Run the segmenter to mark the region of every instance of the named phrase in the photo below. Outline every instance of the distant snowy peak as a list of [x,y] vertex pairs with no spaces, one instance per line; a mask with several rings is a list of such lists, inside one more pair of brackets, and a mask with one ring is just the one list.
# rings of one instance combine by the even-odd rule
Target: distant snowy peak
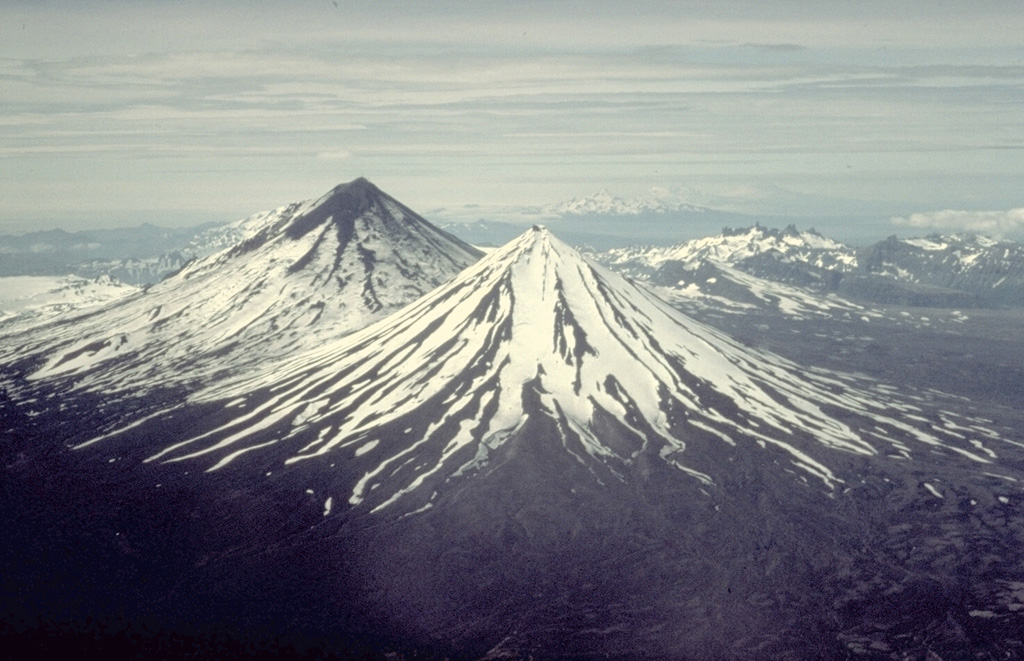
[[592,196],[574,198],[570,201],[544,206],[541,210],[543,214],[561,216],[606,215],[623,215],[660,214],[674,212],[703,213],[705,209],[676,200],[672,200],[659,190],[643,198],[633,199],[626,199],[615,196],[605,188]]
[[757,225],[748,228],[724,230],[721,234],[685,242],[668,247],[633,247],[610,250],[600,256],[601,261],[613,267],[645,266],[649,268],[656,268],[669,261],[681,262],[685,268],[696,268],[705,261],[734,267],[751,258],[769,254],[785,262],[797,262],[824,269],[850,270],[856,267],[857,259],[854,250],[840,243],[825,237],[812,230],[799,230],[791,225],[781,231]]
[[[287,357],[291,352],[345,335],[399,309],[451,278],[483,254],[435,227],[363,178],[337,187],[321,198],[244,220],[248,238],[230,248],[187,264],[181,271],[92,319],[89,324],[54,328],[49,334],[49,359],[36,378],[88,371],[95,374],[95,387],[119,390],[134,388],[162,370],[166,379],[187,378],[201,382],[211,373],[229,374],[245,365]],[[102,369],[105,361],[116,361],[117,369]],[[204,364],[201,356],[217,357]]]
[[[676,311],[655,296],[582,257],[539,225],[403,310],[340,341],[319,346],[272,368],[254,369],[195,394],[189,407],[165,412],[170,425],[182,424],[188,436],[154,451],[147,461],[198,461],[210,472],[241,464],[266,469],[328,465],[350,506],[404,514],[432,507],[439,495],[463,478],[484,477],[517,451],[518,444],[546,444],[546,452],[567,453],[598,480],[622,480],[634,466],[659,462],[710,489],[732,469],[725,457],[738,453],[766,454],[797,481],[829,490],[844,480],[829,467],[831,454],[868,457],[892,454],[903,458],[947,447],[986,463],[939,425],[909,424],[902,417],[917,410],[860,388],[851,380],[801,368],[778,357],[746,347]],[[141,434],[134,424],[85,440],[78,447],[88,447],[124,433]]]

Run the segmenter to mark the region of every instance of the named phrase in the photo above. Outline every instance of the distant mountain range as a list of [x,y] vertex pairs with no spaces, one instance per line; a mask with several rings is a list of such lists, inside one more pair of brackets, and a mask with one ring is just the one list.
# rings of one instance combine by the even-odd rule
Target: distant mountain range
[[[1024,246],[1016,242],[998,241],[975,235],[933,236],[921,239],[901,239],[893,237],[864,248],[851,248],[812,231],[802,231],[792,226],[779,230],[758,226],[725,230],[722,234],[666,247],[657,246],[621,248],[595,254],[597,260],[628,275],[663,286],[686,288],[714,285],[714,290],[723,290],[724,281],[736,281],[729,269],[772,282],[809,288],[817,293],[842,295],[851,299],[879,304],[954,308],[958,307],[1024,306]],[[734,284],[729,288],[735,292],[750,288]]]
[[486,255],[433,225],[363,178],[313,199],[252,217],[221,234],[224,246],[147,288],[29,325],[0,325],[0,576],[0,630],[7,641],[57,653],[263,655],[399,658],[681,658],[1014,658],[1024,623],[1024,444],[1018,412],[930,389],[795,362],[727,335],[673,306],[671,294],[722,285],[711,295],[774,301],[778,308],[833,299],[849,277],[938,288],[919,274],[957,272],[999,290],[985,264],[1013,264],[1011,246],[973,238],[900,242],[881,254],[852,251],[815,233],[754,227],[670,248],[629,249],[596,255],[619,273],[558,239],[556,230],[537,224]]
[[[594,195],[521,211],[520,215],[541,218],[566,242],[580,247],[610,268],[665,286],[693,286],[724,266],[770,282],[811,288],[818,293],[832,293],[871,303],[928,307],[963,307],[1024,306],[1024,245],[968,234],[930,236],[914,239],[892,237],[864,247],[852,248],[811,230],[768,228],[746,216],[691,205],[662,190],[634,199],[621,198],[604,189]],[[207,256],[251,237],[269,218],[291,213],[297,205],[289,205],[232,223],[174,230],[145,225],[140,228],[72,233],[57,231],[0,237],[0,277],[18,275],[76,275],[90,280],[105,275],[134,286],[148,286],[175,272],[191,260]],[[524,230],[522,222],[479,220],[471,222],[442,222],[438,227],[476,246],[495,247],[509,242]],[[674,236],[697,234],[702,236],[666,245]]]
[[955,305],[959,299],[967,306],[1024,305],[1024,246],[1016,242],[992,240],[982,235],[932,235],[922,239],[899,239],[891,238],[858,251],[858,270],[851,277],[840,282],[840,292],[883,302],[895,302],[913,305]]
[[113,277],[128,285],[143,286],[157,282],[165,276],[178,270],[192,259],[204,257],[234,245],[251,236],[270,218],[281,216],[297,205],[293,204],[225,224],[207,223],[199,226],[182,228],[167,228],[146,224],[131,228],[69,232],[61,230],[31,232],[19,235],[0,235],[0,277],[28,275],[74,275],[90,279],[103,275]]
[[[167,263],[167,268],[178,268],[184,260],[182,250],[204,232],[215,228],[209,225],[190,228],[165,228],[148,225],[132,228],[70,232],[59,230],[32,232],[20,235],[0,235],[0,277],[20,275],[80,275],[84,277],[94,277],[101,274],[113,275],[128,284],[145,284],[145,282],[133,282],[130,274],[133,269],[139,272],[153,269],[139,266],[150,261]],[[136,264],[118,275],[114,275],[123,260],[131,260]],[[177,257],[166,256],[180,253]],[[82,273],[75,272],[80,266]]]
[[15,320],[22,327],[43,323],[56,317],[76,310],[103,305],[120,298],[137,293],[137,288],[105,275],[91,279],[67,275],[63,276],[13,276],[2,279],[4,286],[0,293],[0,328]]
[[586,216],[591,215],[636,216],[649,214],[684,213],[715,213],[708,209],[672,199],[666,194],[660,197],[650,196],[642,198],[625,199],[614,195],[605,188],[593,195],[575,198],[569,201],[540,207],[542,213],[555,216]]

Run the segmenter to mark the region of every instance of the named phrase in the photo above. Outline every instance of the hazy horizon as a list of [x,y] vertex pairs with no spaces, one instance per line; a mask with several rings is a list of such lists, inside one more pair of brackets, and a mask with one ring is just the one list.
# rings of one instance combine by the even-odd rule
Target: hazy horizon
[[1023,227],[1024,129],[1024,10],[999,2],[860,3],[854,6],[737,2],[482,3],[336,2],[127,3],[117,0],[64,5],[8,2],[0,22],[0,73],[4,88],[0,120],[0,234],[62,227],[68,231],[151,224],[177,226],[226,221],[322,194],[337,184],[363,175],[429,218],[465,216],[468,206],[485,218],[503,208],[544,206],[608,189],[624,198],[642,197],[658,186],[693,204],[762,217],[781,217],[835,236],[968,230],[1019,235]]

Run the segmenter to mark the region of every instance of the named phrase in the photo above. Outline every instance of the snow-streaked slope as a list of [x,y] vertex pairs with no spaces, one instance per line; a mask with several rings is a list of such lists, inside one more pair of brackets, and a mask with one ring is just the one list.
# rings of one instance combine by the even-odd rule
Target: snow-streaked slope
[[739,315],[755,315],[761,312],[777,313],[795,320],[809,320],[853,315],[875,317],[881,314],[878,310],[854,303],[834,294],[760,278],[729,266],[704,263],[694,269],[687,269],[676,263],[669,262],[658,268],[645,283],[659,296],[685,311],[700,310]]
[[124,282],[141,287],[157,283],[166,277],[178,271],[189,261],[205,257],[229,248],[250,238],[275,219],[295,214],[306,203],[295,203],[272,210],[262,212],[240,220],[206,229],[174,249],[156,256],[141,258],[133,256],[124,256],[114,259],[98,260],[80,263],[70,267],[76,275],[89,278],[108,275]]
[[8,336],[0,343],[0,359],[38,355],[44,362],[31,376],[36,380],[72,376],[77,387],[102,392],[141,392],[179,382],[202,383],[212,375],[225,375],[248,366],[285,358],[294,351],[322,344],[386,316],[441,284],[480,257],[480,252],[439,230],[362,178],[336,187],[322,198],[257,215],[239,223],[238,232],[249,237],[232,247],[186,265],[180,272],[138,294],[91,314],[63,320],[28,335]]
[[966,418],[930,416],[888,391],[848,377],[803,368],[774,355],[750,349],[684,315],[644,289],[587,260],[541,227],[536,227],[405,309],[351,336],[295,357],[286,365],[256,370],[196,393],[188,408],[168,410],[82,440],[77,447],[94,447],[120,435],[150,437],[148,429],[161,429],[155,436],[177,440],[151,447],[148,462],[199,461],[209,472],[256,460],[262,470],[312,465],[335,472],[349,506],[408,513],[430,507],[441,492],[460,479],[485,474],[544,422],[557,431],[551,440],[591,470],[596,480],[618,478],[636,462],[663,461],[711,490],[728,466],[722,452],[761,453],[800,483],[831,491],[845,480],[829,464],[837,456],[906,461],[920,453],[938,452],[988,467],[998,459],[999,435]]
[[108,260],[99,260],[77,264],[71,267],[75,275],[90,278],[107,276],[137,287],[144,287],[157,283],[165,277],[178,271],[193,258],[176,250],[149,258],[127,258]]
[[89,279],[71,275],[63,276],[13,276],[0,278],[0,321],[8,330],[15,321],[21,330],[26,324],[37,325],[50,320],[55,316],[104,304],[138,292],[137,288],[106,276]]
[[205,257],[229,248],[251,238],[279,219],[299,215],[309,208],[312,201],[303,201],[289,204],[270,210],[257,213],[242,219],[206,230],[183,247],[182,252],[197,258]]

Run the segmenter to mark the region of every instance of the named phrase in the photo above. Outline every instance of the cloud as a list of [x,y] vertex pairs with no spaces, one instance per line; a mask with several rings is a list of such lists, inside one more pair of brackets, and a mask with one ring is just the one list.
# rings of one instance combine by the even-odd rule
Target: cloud
[[1009,235],[1024,234],[1024,208],[1015,208],[1004,211],[982,211],[944,210],[911,214],[907,217],[895,217],[890,220],[895,225],[912,228],[964,232],[975,232],[999,238]]
[[806,50],[806,47],[798,44],[790,43],[747,43],[742,45],[750,49],[774,52],[796,52]]
[[327,151],[319,152],[316,157],[323,160],[344,160],[349,158],[353,155],[349,151],[341,149],[341,150]]
[[[698,185],[730,208],[835,214],[839,204],[869,204],[880,220],[907,208],[1003,208],[1016,204],[1024,120],[1017,103],[1024,81],[1019,46],[1024,16],[989,0],[962,6],[943,0],[943,12],[874,0],[836,6],[795,1],[706,3],[695,0],[595,0],[586,6],[542,0],[453,0],[446,2],[323,0],[307,3],[177,0],[173,3],[108,0],[57,7],[27,0],[12,0],[8,20],[0,22],[0,80],[5,93],[0,115],[0,220],[51,205],[53,182],[62,183],[61,212],[98,205],[103,213],[136,196],[174,200],[207,168],[223,172],[193,204],[250,213],[258,190],[276,204],[294,194],[315,194],[328,177],[391,176],[395,192],[426,205],[520,204],[567,199],[605,186],[644,189],[656,183]],[[917,197],[905,198],[911,179]],[[800,195],[765,187],[770,182]]]

